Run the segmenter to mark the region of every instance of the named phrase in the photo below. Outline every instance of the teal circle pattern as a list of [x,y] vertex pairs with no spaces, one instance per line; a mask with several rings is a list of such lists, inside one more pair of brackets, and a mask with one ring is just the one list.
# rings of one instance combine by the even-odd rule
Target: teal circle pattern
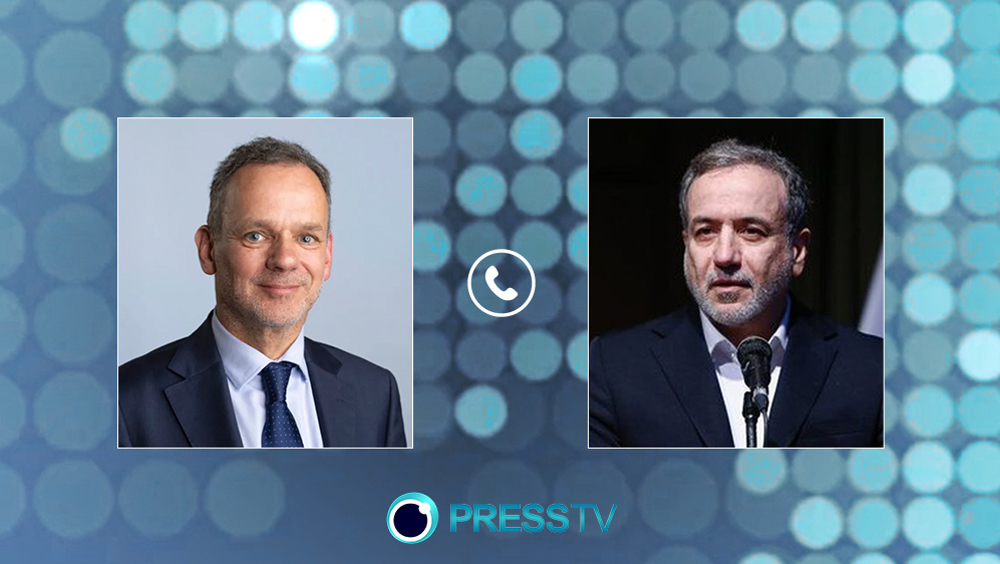
[[791,514],[790,527],[794,536],[799,543],[813,550],[819,550],[831,546],[839,539],[843,532],[844,522],[842,513],[839,507],[829,499],[821,496],[807,498],[799,503]]
[[113,424],[112,415],[114,403],[108,391],[90,374],[79,372],[61,372],[45,383],[39,391],[33,407],[34,425],[51,447],[62,450],[81,451],[94,449],[107,437]]
[[80,160],[92,160],[106,154],[112,145],[113,135],[113,129],[109,119],[99,111],[87,108],[81,108],[75,110],[65,117],[60,128],[60,138],[62,146],[71,157]]
[[913,48],[919,51],[935,51],[943,48],[951,42],[954,29],[954,14],[950,8],[937,0],[920,0],[907,5],[903,17],[902,31],[904,37]]
[[414,269],[421,272],[429,272],[437,270],[447,262],[451,253],[451,240],[447,230],[438,223],[431,221],[419,221],[414,224],[413,256]]
[[527,51],[539,51],[547,49],[556,43],[562,34],[563,30],[563,20],[562,15],[554,5],[544,0],[530,0],[519,4],[512,14],[510,23],[512,38]]
[[115,251],[115,234],[113,225],[101,214],[90,206],[71,202],[54,210],[42,218],[34,235],[39,264],[45,272],[63,282],[84,282],[91,281],[105,271],[113,259]]
[[1000,207],[1000,172],[994,165],[981,165],[971,167],[965,170],[958,182],[958,198],[964,208],[975,215],[993,215]]
[[967,279],[962,285],[959,291],[959,308],[964,318],[971,323],[979,325],[993,324],[1000,319],[1000,280],[995,276],[989,273],[981,273]]
[[340,85],[340,75],[339,71],[330,58],[324,55],[309,54],[298,57],[289,69],[288,80],[291,92],[301,101],[308,104],[318,104],[326,102],[334,96]]
[[451,18],[446,8],[441,4],[433,0],[421,0],[408,5],[402,12],[400,16],[400,34],[405,43],[415,50],[424,51],[432,51],[442,46],[448,38],[451,32]]
[[25,254],[26,240],[24,227],[14,214],[4,206],[0,206],[0,240],[5,241],[5,245],[0,248],[0,279],[4,279],[16,272],[23,262]]
[[487,216],[496,213],[505,203],[507,195],[507,185],[506,180],[500,171],[488,165],[474,165],[462,172],[457,181],[455,192],[457,200],[464,209],[471,214],[478,216]]
[[563,356],[562,348],[558,340],[548,331],[541,329],[532,329],[522,333],[514,342],[510,352],[510,363],[518,373],[529,381],[539,381],[551,378],[561,365]]
[[977,386],[964,393],[960,399],[957,411],[959,422],[966,432],[977,437],[989,437],[994,438],[1000,431],[1000,390],[993,386]]
[[480,384],[465,390],[456,400],[454,412],[457,423],[464,432],[474,438],[485,439],[492,437],[502,430],[507,421],[508,413],[507,402],[504,395],[497,389],[487,385]]
[[756,51],[767,51],[776,47],[785,37],[787,24],[784,12],[777,4],[769,0],[752,0],[741,7],[736,18],[736,28],[739,39],[747,48]]
[[506,366],[507,358],[507,346],[503,339],[492,331],[481,329],[470,332],[457,343],[455,354],[455,361],[458,368],[468,377],[473,380],[480,381],[492,380],[499,376]]
[[941,387],[934,385],[925,385],[916,388],[907,394],[903,401],[903,417],[904,423],[911,433],[919,437],[937,437],[944,433],[952,424],[954,417],[954,406],[950,395]]
[[566,349],[566,361],[574,375],[580,380],[587,381],[588,376],[587,372],[589,347],[587,332],[583,331],[575,335],[569,343]]
[[[103,97],[110,84],[112,73],[112,62],[110,53],[102,40],[90,32],[75,30],[66,30],[52,36],[39,48],[34,60],[34,72],[36,81],[42,93],[49,101],[63,108],[70,108],[93,105]],[[4,96],[3,89],[10,88],[16,85],[18,75],[15,67],[12,86],[0,88],[0,100]],[[5,43],[0,35],[0,50],[6,50]]]
[[899,30],[898,15],[889,3],[883,0],[868,0],[853,5],[849,17],[849,23],[848,28],[852,41],[859,47],[866,50],[882,50],[889,46],[897,36]]
[[143,105],[156,105],[170,97],[176,85],[177,72],[171,60],[161,55],[148,53],[139,55],[131,60],[126,67],[124,79],[126,90],[132,99]]
[[159,0],[144,0],[131,5],[126,13],[124,20],[125,31],[130,43],[138,49],[149,51],[162,49],[174,39],[177,29],[177,18],[172,9]]
[[958,517],[959,531],[969,544],[979,549],[989,549],[1000,542],[1000,529],[996,525],[1000,520],[1000,502],[991,497],[979,497],[964,504]]
[[993,494],[1000,490],[1000,474],[994,470],[1000,466],[1000,447],[995,442],[987,441],[977,441],[966,446],[961,453],[957,465],[958,477],[964,488],[971,492],[981,494]]
[[513,120],[510,130],[510,140],[516,151],[525,158],[531,160],[543,160],[553,155],[560,147],[563,141],[563,130],[558,118],[547,110],[531,109],[521,113]]
[[917,442],[905,453],[902,464],[903,477],[912,490],[922,494],[928,494],[940,492],[949,486],[954,478],[954,461],[950,452],[944,445],[935,441]]
[[502,95],[507,83],[507,72],[502,62],[493,54],[476,52],[468,56],[461,61],[455,70],[455,86],[459,93],[468,101],[478,104],[488,104],[494,102]]
[[625,11],[623,25],[625,35],[633,44],[642,49],[656,50],[660,48],[671,40],[674,30],[674,17],[669,4],[660,0],[640,0],[630,4]]
[[510,193],[512,199],[519,210],[526,214],[533,216],[543,216],[553,211],[559,204],[562,194],[561,182],[558,174],[550,168],[539,165],[528,165],[517,172],[511,184]]
[[[0,449],[4,449],[16,441],[20,436],[26,420],[26,402],[19,386],[14,382],[5,376],[0,375]],[[0,534],[3,534],[2,518],[0,518]],[[0,500],[4,494],[0,492]]]
[[963,337],[958,346],[958,362],[964,373],[973,380],[980,382],[996,380],[1000,373],[1000,336],[994,329],[976,329]]
[[917,548],[926,550],[940,548],[951,538],[955,531],[955,514],[949,505],[939,498],[935,497],[922,497],[914,500],[907,505],[903,513],[903,532],[908,541]]
[[282,39],[284,28],[284,18],[280,9],[272,3],[264,0],[252,0],[242,4],[233,15],[233,35],[244,48],[259,51],[266,50],[274,46]]
[[106,474],[92,461],[71,460],[52,464],[43,470],[34,485],[33,504],[36,514],[45,528],[60,537],[70,540],[78,540],[95,534],[106,524],[115,506],[115,493]]
[[987,161],[996,160],[1000,155],[1000,141],[995,134],[1000,125],[1000,114],[994,108],[978,108],[969,112],[960,120],[958,133],[959,137],[959,145],[963,152],[971,158],[976,160]]
[[890,544],[898,536],[900,525],[898,513],[893,505],[885,499],[880,497],[867,497],[859,500],[853,505],[848,516],[848,534],[860,548],[868,550],[876,550],[881,549]]
[[202,0],[198,0],[187,4],[179,12],[177,21],[179,37],[183,43],[191,49],[198,51],[204,51],[218,48],[226,39],[229,29],[229,18],[224,7],[215,2]]
[[46,354],[62,363],[76,365],[89,363],[106,353],[114,338],[116,324],[105,298],[91,288],[82,286],[64,286],[56,288],[43,297],[35,309],[32,326],[39,345]]
[[563,251],[562,236],[550,223],[534,220],[522,222],[520,227],[516,230],[511,239],[511,246],[512,250],[522,255],[532,266],[536,273],[545,271],[554,266],[561,256]]
[[993,0],[973,0],[962,7],[959,17],[958,26],[959,35],[963,42],[971,48],[977,50],[987,50],[995,48],[1000,44],[1000,35],[998,35],[996,22],[1000,20],[1000,4]]
[[512,67],[510,80],[513,90],[518,97],[527,102],[537,104],[548,102],[558,94],[562,87],[562,72],[556,60],[546,54],[536,53],[531,53],[517,60]]
[[153,460],[141,464],[132,469],[123,479],[119,493],[119,504],[123,517],[132,527],[149,538],[160,539],[180,533],[198,511],[198,488],[190,472],[183,466],[176,462],[163,460]]
[[858,491],[869,493],[880,493],[889,489],[896,481],[898,474],[898,464],[895,453],[890,449],[880,450],[853,450],[847,462],[848,473],[851,483]]
[[954,237],[946,226],[941,222],[912,223],[903,237],[904,256],[908,265],[916,271],[933,270],[938,270],[947,265],[953,257],[956,244]]
[[843,17],[837,6],[825,0],[811,0],[800,5],[796,10],[792,19],[792,31],[795,38],[802,46],[813,51],[827,51],[840,41],[842,35]]
[[903,291],[903,308],[908,317],[919,324],[929,326],[936,325],[949,317],[953,311],[955,299],[954,290],[950,284],[939,275],[935,273],[925,273],[916,276],[909,281]]
[[260,461],[236,459],[225,463],[211,475],[205,493],[204,508],[211,520],[218,528],[232,537],[247,538],[259,536],[271,530],[284,512],[286,495],[283,480],[274,470]]
[[949,61],[937,53],[921,53],[910,59],[906,64],[903,70],[902,79],[903,89],[912,100],[923,105],[932,105],[940,103],[950,96],[955,86],[955,72]]
[[921,215],[932,216],[939,215],[949,207],[954,198],[954,182],[948,171],[936,164],[931,163],[919,165],[911,169],[904,180],[903,191],[904,200],[912,210]]
[[20,522],[27,505],[26,489],[23,481],[17,473],[7,466],[0,462],[0,535],[8,535]]

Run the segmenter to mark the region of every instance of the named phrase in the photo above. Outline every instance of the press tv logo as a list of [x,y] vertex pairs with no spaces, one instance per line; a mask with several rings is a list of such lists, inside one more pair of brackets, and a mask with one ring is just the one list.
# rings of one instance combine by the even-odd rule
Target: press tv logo
[[[607,532],[618,504],[613,504],[605,521],[597,504],[565,504],[555,503],[546,507],[533,503],[522,506],[518,504],[501,504],[497,507],[491,504],[451,504],[449,514],[449,532],[457,532],[461,523],[471,522],[471,531],[475,533],[486,530],[503,533],[512,532],[541,532],[546,530],[557,534],[569,529],[569,517],[573,511],[579,511],[580,532],[584,532],[588,514],[592,512],[602,532]],[[431,536],[437,527],[439,518],[437,507],[433,500],[424,494],[413,492],[398,497],[390,506],[387,516],[387,525],[392,536],[401,542],[411,544],[422,542]]]

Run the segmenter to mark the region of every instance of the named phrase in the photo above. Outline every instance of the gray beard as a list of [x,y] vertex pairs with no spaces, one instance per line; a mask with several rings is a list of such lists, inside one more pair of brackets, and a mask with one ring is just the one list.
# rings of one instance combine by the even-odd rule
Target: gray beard
[[[739,327],[745,325],[763,313],[766,308],[787,293],[791,278],[793,263],[789,253],[776,278],[765,280],[757,286],[750,276],[742,270],[724,277],[750,284],[751,298],[741,307],[729,310],[720,310],[708,296],[710,285],[720,274],[716,271],[709,272],[703,287],[698,287],[686,257],[683,261],[684,274],[688,288],[699,307],[711,320],[720,325],[728,327]],[[719,302],[732,303],[738,299],[738,292],[724,292],[719,294]]]

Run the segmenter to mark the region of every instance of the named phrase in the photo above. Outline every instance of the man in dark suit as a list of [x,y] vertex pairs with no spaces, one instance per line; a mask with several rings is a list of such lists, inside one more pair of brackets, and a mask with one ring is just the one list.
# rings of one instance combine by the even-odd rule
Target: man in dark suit
[[743,398],[747,389],[737,357],[738,345],[752,335],[765,339],[772,349],[769,386],[770,407],[757,421],[758,446],[815,446],[854,447],[883,446],[883,342],[807,310],[788,295],[790,280],[803,272],[811,232],[806,226],[809,198],[807,185],[795,166],[777,152],[730,139],[713,144],[692,160],[682,180],[679,200],[685,249],[683,274],[696,304],[640,326],[595,338],[590,348],[590,446],[746,447],[747,440]]
[[212,180],[207,224],[199,228],[195,237],[202,271],[215,277],[216,308],[195,332],[119,367],[119,447],[237,447],[406,446],[397,384],[390,371],[337,348],[304,338],[301,329],[331,270],[331,255],[329,171],[300,145],[265,137],[236,147],[218,167]]

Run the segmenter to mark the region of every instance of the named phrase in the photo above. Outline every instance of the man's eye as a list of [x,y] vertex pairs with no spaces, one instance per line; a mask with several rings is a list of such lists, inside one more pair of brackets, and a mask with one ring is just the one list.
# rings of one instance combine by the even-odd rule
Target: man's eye
[[302,242],[308,244],[315,242],[316,238],[311,235],[304,235],[300,238]]
[[253,242],[260,242],[262,239],[262,235],[258,232],[250,232],[252,233],[248,233],[245,237],[248,241]]

